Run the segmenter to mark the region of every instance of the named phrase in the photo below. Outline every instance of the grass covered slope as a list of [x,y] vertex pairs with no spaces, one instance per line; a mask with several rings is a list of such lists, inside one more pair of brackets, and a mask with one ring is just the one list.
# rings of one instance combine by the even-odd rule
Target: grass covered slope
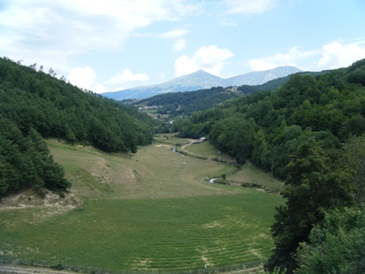
[[73,194],[82,197],[84,202],[79,207],[60,212],[57,207],[1,208],[0,213],[0,254],[14,258],[26,259],[30,261],[77,266],[85,268],[94,267],[118,271],[123,270],[169,270],[192,269],[206,265],[216,267],[250,262],[268,258],[273,246],[269,231],[274,216],[274,207],[283,203],[282,197],[249,189],[224,185],[210,184],[205,179],[225,173],[229,174],[234,171],[231,166],[184,156],[173,152],[166,145],[157,143],[143,148],[136,154],[129,156],[110,155],[89,147],[69,146],[53,140],[47,142],[55,160],[63,166],[66,172],[66,177],[73,182]]
[[74,191],[83,197],[104,198],[142,199],[147,198],[168,198],[223,194],[233,194],[240,193],[241,189],[214,186],[208,183],[208,177],[218,176],[223,173],[229,174],[233,172],[235,167],[228,165],[221,165],[216,162],[204,161],[190,157],[186,157],[171,151],[170,146],[158,143],[140,148],[139,152],[132,156],[107,154],[89,147],[75,146],[69,146],[56,141],[48,141],[48,145],[57,162],[63,166],[66,172],[66,177],[73,182]]

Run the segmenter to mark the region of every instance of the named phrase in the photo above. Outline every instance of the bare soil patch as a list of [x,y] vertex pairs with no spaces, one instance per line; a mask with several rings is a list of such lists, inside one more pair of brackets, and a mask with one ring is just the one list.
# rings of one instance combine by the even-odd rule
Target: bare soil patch
[[69,210],[74,208],[80,205],[81,200],[72,193],[67,193],[64,197],[60,197],[59,195],[45,189],[41,190],[46,194],[42,198],[39,193],[32,189],[29,189],[17,194],[13,195],[3,198],[0,202],[0,210],[14,209],[18,209],[30,207],[44,207],[57,208],[65,210]]

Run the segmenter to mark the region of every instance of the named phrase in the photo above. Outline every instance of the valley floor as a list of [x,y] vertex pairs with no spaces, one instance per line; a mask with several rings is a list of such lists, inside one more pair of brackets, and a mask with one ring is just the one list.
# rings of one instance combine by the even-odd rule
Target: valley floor
[[[158,142],[140,149],[136,154],[128,155],[106,154],[89,147],[67,145],[55,140],[48,140],[47,142],[55,160],[63,166],[66,172],[66,176],[73,184],[72,192],[64,199],[57,198],[50,193],[46,194],[46,199],[40,199],[30,191],[3,200],[0,215],[0,256],[19,258],[29,262],[48,262],[41,265],[53,265],[60,262],[64,265],[111,269],[115,271],[125,270],[142,271],[173,271],[209,267],[240,265],[246,262],[260,261],[268,257],[273,246],[269,230],[275,212],[274,208],[284,202],[280,196],[242,187],[209,183],[209,178],[219,177],[223,174],[236,181],[247,182],[251,181],[280,185],[277,181],[250,165],[245,166],[237,171],[236,167],[220,162],[203,160],[173,152],[170,146],[190,141],[170,137],[167,143]],[[217,153],[207,143],[203,145],[193,145],[183,148],[203,156]],[[102,249],[103,257],[99,256]]]

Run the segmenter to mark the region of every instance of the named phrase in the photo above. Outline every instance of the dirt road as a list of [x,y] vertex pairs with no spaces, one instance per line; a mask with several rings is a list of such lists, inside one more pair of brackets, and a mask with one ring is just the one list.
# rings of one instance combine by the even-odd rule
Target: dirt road
[[29,274],[33,273],[50,274],[71,274],[76,272],[63,271],[59,270],[53,270],[45,268],[28,267],[24,267],[7,265],[0,265],[0,274]]

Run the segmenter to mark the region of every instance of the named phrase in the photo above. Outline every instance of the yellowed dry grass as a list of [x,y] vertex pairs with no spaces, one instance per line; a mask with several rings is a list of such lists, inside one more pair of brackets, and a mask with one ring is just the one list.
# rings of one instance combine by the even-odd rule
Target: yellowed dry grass
[[238,184],[245,184],[247,183],[260,185],[266,189],[275,192],[280,192],[284,186],[283,182],[272,177],[271,174],[253,166],[251,163],[248,162],[240,168],[236,173],[228,175],[227,180],[235,182]]
[[91,148],[78,146],[70,147],[55,140],[48,140],[48,144],[55,160],[65,168],[67,177],[73,184],[73,188],[80,196],[89,197],[134,198],[149,198],[182,197],[205,195],[228,194],[240,193],[243,189],[209,184],[207,178],[219,176],[224,173],[228,174],[234,171],[235,167],[210,161],[204,161],[191,157],[186,157],[180,154],[172,152],[168,145],[155,144],[141,148],[136,154],[128,156],[124,155],[112,155],[103,153]]

